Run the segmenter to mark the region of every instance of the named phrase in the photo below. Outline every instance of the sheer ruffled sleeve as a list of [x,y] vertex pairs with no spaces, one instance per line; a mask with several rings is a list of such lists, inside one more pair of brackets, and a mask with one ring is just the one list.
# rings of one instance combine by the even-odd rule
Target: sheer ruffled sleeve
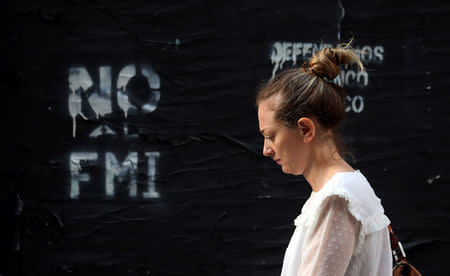
[[317,219],[310,229],[305,239],[298,276],[321,276],[330,275],[337,276],[344,275],[354,252],[361,228],[361,224],[350,212],[348,208],[348,201],[345,199],[336,195],[331,195],[324,199],[317,215]]

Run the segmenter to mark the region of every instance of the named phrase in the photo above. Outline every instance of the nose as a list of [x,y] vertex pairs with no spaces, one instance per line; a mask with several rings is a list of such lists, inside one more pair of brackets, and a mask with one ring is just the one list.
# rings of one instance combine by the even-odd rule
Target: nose
[[265,141],[263,148],[263,155],[266,156],[272,156],[273,154],[274,153],[272,148],[266,145],[266,143]]

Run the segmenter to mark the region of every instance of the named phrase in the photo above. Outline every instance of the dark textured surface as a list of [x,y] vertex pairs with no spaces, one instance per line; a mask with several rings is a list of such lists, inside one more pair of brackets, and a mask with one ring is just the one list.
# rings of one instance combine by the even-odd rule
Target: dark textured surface
[[[7,256],[1,267],[3,275],[274,275],[280,274],[283,255],[294,228],[293,222],[312,189],[302,176],[284,175],[276,164],[261,155],[263,139],[259,132],[253,98],[260,81],[270,78],[273,67],[270,58],[272,43],[279,41],[336,44],[338,30],[344,40],[355,36],[355,45],[384,46],[383,62],[368,62],[369,85],[365,87],[348,87],[348,94],[364,96],[363,112],[347,112],[340,132],[356,160],[350,164],[365,175],[379,197],[398,237],[403,242],[409,260],[425,275],[437,274],[449,251],[449,158],[450,150],[448,74],[450,4],[424,6],[421,2],[400,1],[342,2],[345,13],[343,19],[339,3],[331,1],[279,1],[272,3],[251,1],[20,1],[7,17],[9,53],[5,56],[3,73],[8,79],[2,90],[7,95],[5,135],[9,136],[2,174],[3,179],[2,200],[7,233],[2,239]],[[113,99],[118,73],[126,64],[150,64],[160,77],[161,97],[156,110],[145,115],[124,117],[116,101],[112,100],[112,113],[97,119],[90,109],[84,110],[88,120],[77,117],[77,138],[72,138],[72,120],[68,108],[68,71],[70,67],[84,66],[97,86],[99,66],[111,66]],[[112,199],[105,196],[105,152],[112,152],[120,162],[131,152],[138,152],[138,198],[129,197],[124,183],[116,182],[117,193]],[[70,198],[70,156],[72,152],[98,152],[98,163],[82,165],[91,178],[81,189],[79,198]],[[147,175],[144,152],[160,152],[156,167],[156,187],[161,197],[149,199],[141,197]],[[138,134],[135,138],[122,135],[88,138],[91,130],[103,123],[119,133],[125,121]],[[13,216],[21,202],[20,216]],[[286,62],[283,69],[294,65]]]

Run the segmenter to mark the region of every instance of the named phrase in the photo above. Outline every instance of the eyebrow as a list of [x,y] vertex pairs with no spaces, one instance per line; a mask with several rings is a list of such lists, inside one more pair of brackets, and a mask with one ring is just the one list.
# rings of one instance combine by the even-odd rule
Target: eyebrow
[[264,134],[264,132],[269,128],[265,128],[259,131],[262,132],[260,133]]

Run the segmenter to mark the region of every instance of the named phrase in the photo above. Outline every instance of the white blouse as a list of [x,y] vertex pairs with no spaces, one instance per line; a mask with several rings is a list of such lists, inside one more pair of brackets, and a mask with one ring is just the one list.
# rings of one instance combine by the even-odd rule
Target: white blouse
[[352,172],[339,172],[333,175],[317,193],[313,191],[301,210],[301,214],[294,220],[295,229],[285,253],[281,272],[281,276],[322,276],[327,275],[338,276],[342,275],[349,276],[359,275],[372,276],[392,276],[392,254],[390,244],[389,233],[387,227],[391,221],[386,217],[380,200],[375,194],[368,181],[360,171],[356,170]]

